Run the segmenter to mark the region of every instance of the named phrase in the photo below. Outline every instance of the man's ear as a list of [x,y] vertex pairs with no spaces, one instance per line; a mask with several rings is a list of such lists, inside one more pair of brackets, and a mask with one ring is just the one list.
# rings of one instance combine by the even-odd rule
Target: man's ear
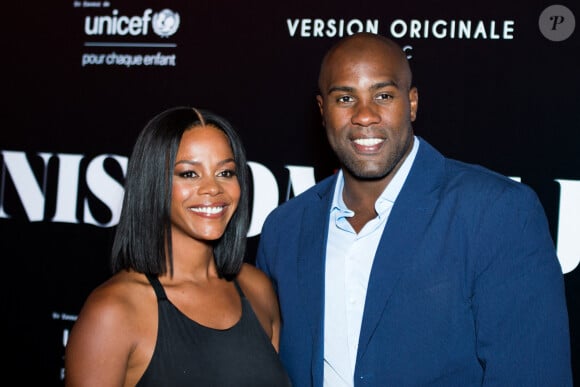
[[417,116],[418,106],[418,90],[416,87],[412,87],[409,91],[410,109],[410,116],[411,122],[414,122]]
[[321,95],[317,95],[316,97],[317,103],[322,120],[322,125],[325,126],[324,113],[324,101],[322,96]]

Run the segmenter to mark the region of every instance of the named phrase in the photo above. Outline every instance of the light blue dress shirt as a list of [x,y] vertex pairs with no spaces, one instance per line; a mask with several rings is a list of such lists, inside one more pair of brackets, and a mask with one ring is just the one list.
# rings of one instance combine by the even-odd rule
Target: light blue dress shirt
[[324,338],[324,387],[349,387],[354,385],[354,370],[368,281],[376,250],[392,207],[409,173],[419,146],[419,141],[415,136],[412,150],[388,185],[375,203],[377,217],[368,222],[357,235],[347,219],[355,214],[347,208],[342,197],[344,182],[342,171],[339,172],[329,219],[329,231],[326,254]]

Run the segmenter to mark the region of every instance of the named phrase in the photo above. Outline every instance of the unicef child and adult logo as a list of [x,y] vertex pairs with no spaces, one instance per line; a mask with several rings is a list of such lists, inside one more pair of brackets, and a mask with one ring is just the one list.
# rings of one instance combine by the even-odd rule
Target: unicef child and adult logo
[[166,38],[174,34],[177,30],[179,26],[180,22],[180,17],[178,13],[173,11],[169,9],[163,9],[163,10],[153,15],[152,24],[153,31],[162,38]]
[[110,15],[88,16],[85,17],[84,30],[85,34],[91,36],[143,36],[148,35],[151,30],[160,37],[165,38],[172,36],[178,30],[180,23],[180,17],[178,13],[170,9],[165,9],[154,13],[152,9],[145,9],[141,15],[134,15],[132,16],[120,14],[118,9],[113,9]]
[[[94,51],[82,53],[81,62],[82,67],[89,66],[122,66],[126,67],[145,66],[176,66],[176,55],[172,50],[178,45],[172,41],[160,42],[155,39],[150,39],[154,34],[163,39],[173,36],[180,27],[180,14],[168,8],[155,12],[149,8],[140,13],[136,14],[123,14],[117,9],[112,9],[109,14],[86,16],[84,22],[84,32],[87,37],[91,36],[91,41],[84,41],[84,47],[93,47]],[[107,52],[101,48],[113,49]],[[141,52],[133,49],[145,49]],[[157,52],[150,52],[152,47]]]

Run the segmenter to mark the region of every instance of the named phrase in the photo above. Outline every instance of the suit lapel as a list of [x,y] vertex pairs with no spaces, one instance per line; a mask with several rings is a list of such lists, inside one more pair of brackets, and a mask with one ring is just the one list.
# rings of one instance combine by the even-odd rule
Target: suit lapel
[[297,250],[300,254],[298,261],[297,281],[301,299],[305,309],[304,314],[308,320],[314,341],[313,354],[313,374],[322,376],[323,340],[324,296],[324,282],[326,245],[328,230],[328,219],[331,201],[336,179],[336,175],[328,179],[328,183],[320,186],[310,204],[304,207],[301,219],[301,236]]
[[[422,140],[419,151],[409,174],[394,204],[376,253],[368,285],[363,318],[360,335],[357,362],[364,354],[382,316],[386,311],[389,298],[395,289],[400,278],[407,268],[413,265],[417,254],[416,249],[416,242],[427,228],[434,210],[437,203],[438,187],[443,169],[443,157],[428,144]],[[429,174],[424,173],[428,170]]]

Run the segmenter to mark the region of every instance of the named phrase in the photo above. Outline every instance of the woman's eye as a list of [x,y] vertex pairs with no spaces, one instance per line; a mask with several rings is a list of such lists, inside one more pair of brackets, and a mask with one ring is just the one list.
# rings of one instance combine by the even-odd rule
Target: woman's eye
[[225,170],[221,172],[220,171],[219,176],[224,177],[232,177],[236,176],[236,172],[233,170]]
[[183,178],[192,178],[197,176],[197,174],[195,172],[191,171],[186,171],[179,174],[179,176]]

